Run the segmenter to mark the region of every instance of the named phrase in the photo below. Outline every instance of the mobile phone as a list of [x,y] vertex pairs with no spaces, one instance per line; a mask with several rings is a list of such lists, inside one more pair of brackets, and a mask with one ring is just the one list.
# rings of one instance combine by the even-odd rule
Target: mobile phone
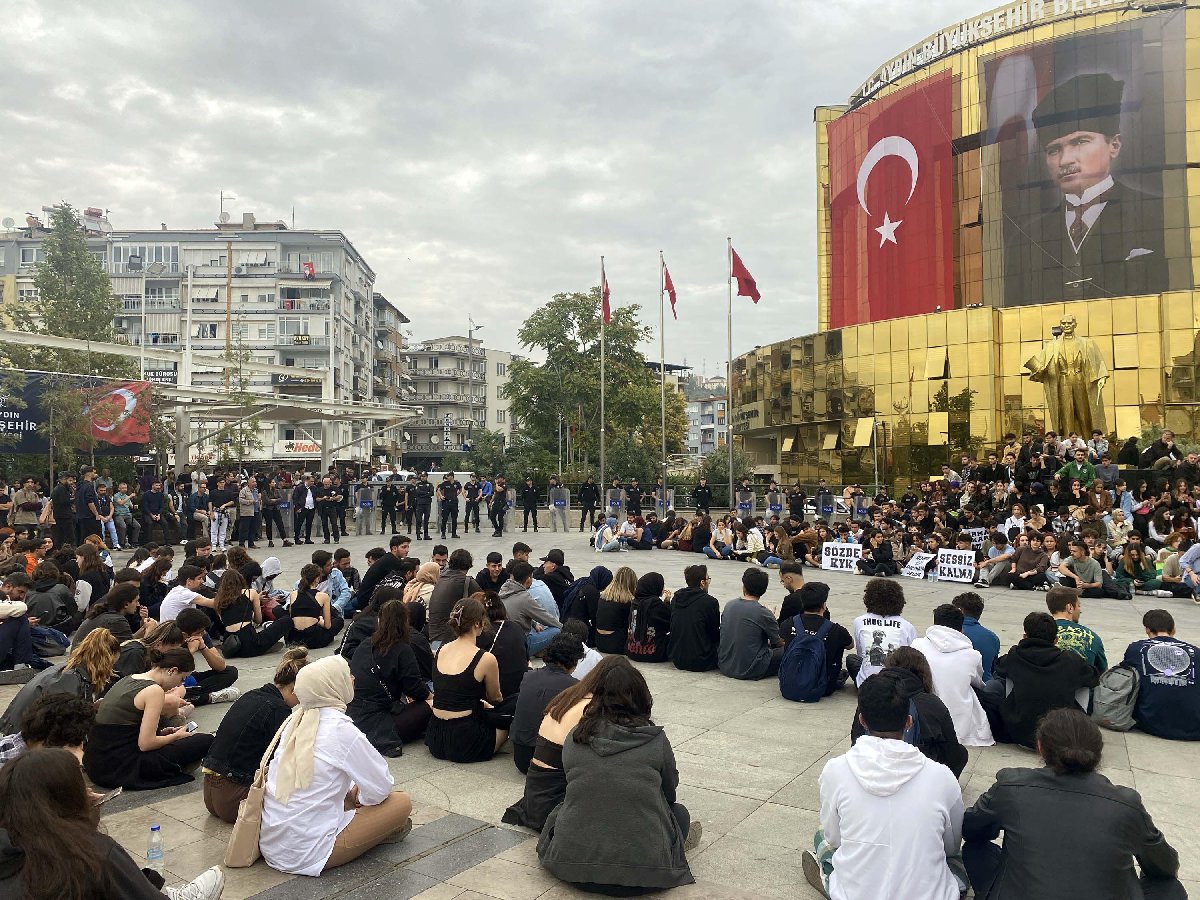
[[102,795],[98,801],[96,801],[96,805],[101,805],[118,796],[122,793],[123,789],[120,786]]
[[186,732],[191,733],[195,732],[199,728],[198,724],[194,721],[188,721],[184,727]]

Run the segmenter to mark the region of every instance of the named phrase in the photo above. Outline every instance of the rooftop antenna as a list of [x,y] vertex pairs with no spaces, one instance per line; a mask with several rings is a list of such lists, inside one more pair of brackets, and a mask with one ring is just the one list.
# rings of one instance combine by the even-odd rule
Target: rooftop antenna
[[295,208],[293,204],[292,209],[291,221],[291,225],[293,232],[295,229]]
[[236,196],[229,194],[227,194],[222,190],[219,195],[220,199],[220,221],[225,222],[230,221],[226,215],[224,206],[225,200],[237,200]]

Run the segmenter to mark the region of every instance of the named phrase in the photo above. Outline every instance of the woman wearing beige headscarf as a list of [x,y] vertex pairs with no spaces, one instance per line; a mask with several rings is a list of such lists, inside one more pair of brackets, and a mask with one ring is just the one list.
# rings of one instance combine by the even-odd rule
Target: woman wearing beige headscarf
[[291,874],[315,876],[352,860],[398,832],[410,829],[411,798],[404,792],[393,791],[394,783],[385,760],[344,711],[355,693],[347,662],[340,656],[330,656],[305,666],[296,677],[295,690],[298,703],[285,724],[267,773],[260,837],[260,852],[270,867]]
[[426,562],[419,567],[412,581],[405,585],[403,598],[404,602],[418,602],[423,606],[427,607],[434,588],[440,577],[441,568],[437,562]]

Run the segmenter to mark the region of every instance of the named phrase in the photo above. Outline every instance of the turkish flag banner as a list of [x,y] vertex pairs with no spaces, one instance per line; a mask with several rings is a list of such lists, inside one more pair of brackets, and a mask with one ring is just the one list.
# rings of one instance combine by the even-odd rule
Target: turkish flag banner
[[103,386],[88,389],[88,404],[87,413],[90,423],[92,439],[115,445],[148,443],[150,436],[151,390],[149,381],[109,382]]
[[953,308],[953,248],[952,73],[946,72],[926,79],[899,92],[874,100],[827,125],[830,167],[831,291],[829,326],[833,328]]

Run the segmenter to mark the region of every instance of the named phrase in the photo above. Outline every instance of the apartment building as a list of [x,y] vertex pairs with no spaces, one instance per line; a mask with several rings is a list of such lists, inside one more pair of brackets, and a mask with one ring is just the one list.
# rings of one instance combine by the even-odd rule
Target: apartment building
[[[193,387],[242,387],[257,394],[322,398],[324,372],[332,370],[332,399],[399,407],[405,387],[406,316],[381,294],[374,292],[375,272],[343,233],[336,230],[291,230],[282,222],[258,222],[252,214],[217,223],[214,229],[113,231],[100,209],[86,209],[82,215],[89,248],[105,268],[121,304],[114,324],[120,341],[135,345],[165,346],[220,353],[231,351],[251,360],[294,367],[297,374],[251,374],[230,380],[222,373],[197,369],[190,378]],[[387,421],[334,421],[323,434],[319,426],[296,424],[264,424],[258,436],[263,445],[251,458],[287,462],[319,458],[322,437],[336,447],[338,460],[367,460],[378,450],[396,450],[401,435],[370,436]],[[19,303],[35,298],[34,267],[44,256],[41,244],[47,233],[36,218],[28,217],[23,227],[0,233],[0,287],[7,288],[4,300]],[[171,384],[179,377],[173,366],[147,364],[148,377]],[[203,439],[193,454],[202,459],[219,456],[220,448]],[[193,425],[193,437],[202,439],[219,428],[214,422]]]
[[710,395],[689,398],[687,404],[688,431],[686,452],[690,455],[700,458],[719,448],[723,448],[728,438],[726,397],[722,395]]

